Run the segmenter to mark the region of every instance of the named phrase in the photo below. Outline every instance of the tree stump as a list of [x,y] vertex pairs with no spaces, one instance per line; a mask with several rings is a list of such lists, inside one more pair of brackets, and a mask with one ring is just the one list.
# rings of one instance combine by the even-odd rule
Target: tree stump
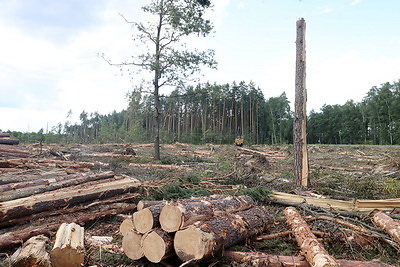
[[54,267],[81,267],[84,263],[84,228],[74,223],[69,224],[63,223],[59,228],[56,235],[56,240],[53,248],[50,254],[51,262]]
[[12,267],[25,267],[29,266],[44,267],[51,267],[50,256],[46,250],[46,247],[49,242],[49,238],[43,235],[39,235],[33,237],[26,241],[20,249],[19,249],[11,256],[12,260]]

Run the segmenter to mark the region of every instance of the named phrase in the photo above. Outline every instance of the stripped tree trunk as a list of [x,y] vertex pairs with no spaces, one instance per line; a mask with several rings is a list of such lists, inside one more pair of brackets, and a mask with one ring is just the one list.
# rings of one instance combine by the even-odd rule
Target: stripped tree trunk
[[222,215],[208,221],[196,223],[183,230],[176,232],[174,239],[174,249],[179,258],[184,261],[195,260],[199,260],[203,258],[211,256],[220,251],[238,243],[252,236],[262,232],[270,222],[271,218],[265,209],[261,207],[254,207],[248,210],[242,211],[232,214],[228,214]]
[[383,212],[379,211],[374,215],[373,219],[376,225],[379,227],[393,238],[396,242],[400,244],[400,222],[394,220]]
[[11,256],[12,266],[15,267],[25,267],[29,266],[44,267],[51,267],[50,256],[46,250],[46,246],[48,245],[50,241],[48,237],[42,235],[38,235],[31,238],[25,242],[23,246],[19,249]]
[[311,231],[310,227],[304,220],[294,207],[287,207],[284,211],[286,218],[287,222],[294,233],[297,243],[310,265],[314,267],[320,267],[339,266],[339,265],[334,258],[330,256],[323,246],[318,242],[316,237]]
[[59,228],[56,235],[56,240],[53,248],[50,254],[51,262],[54,267],[79,267],[83,265],[84,261],[84,228],[74,223],[69,224],[63,223]]
[[248,196],[241,196],[237,197],[233,196],[223,196],[215,198],[206,198],[200,201],[176,203],[164,205],[159,218],[162,229],[168,232],[174,232],[198,221],[208,219],[219,213],[227,213],[239,211],[251,208],[255,205],[254,200]]
[[154,230],[145,234],[142,239],[142,248],[144,255],[149,261],[154,263],[158,263],[162,260],[171,256],[175,254],[173,247],[173,236],[160,229],[154,229]]

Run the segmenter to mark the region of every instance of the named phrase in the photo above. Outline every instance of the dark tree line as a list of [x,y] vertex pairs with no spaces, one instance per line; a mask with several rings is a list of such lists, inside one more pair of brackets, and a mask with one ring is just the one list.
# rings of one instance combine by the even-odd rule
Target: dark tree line
[[[234,82],[221,85],[209,83],[177,88],[169,94],[160,97],[161,111],[161,122],[160,135],[162,143],[183,142],[198,144],[211,143],[232,144],[236,135],[244,136],[246,144],[274,144],[293,143],[293,113],[285,93],[277,97],[265,98],[261,90],[254,83]],[[400,144],[400,81],[371,88],[361,102],[348,101],[343,105],[324,105],[319,112],[311,111],[308,117],[308,143],[339,144],[378,144],[391,145]],[[153,96],[134,91],[128,94],[128,106],[120,112],[114,111],[106,115],[81,111],[78,123],[70,123],[70,112],[65,123],[60,123],[53,127],[49,133],[44,133],[43,129],[36,133],[10,132],[13,136],[24,142],[47,142],[90,143],[125,142],[152,142],[154,137]]]

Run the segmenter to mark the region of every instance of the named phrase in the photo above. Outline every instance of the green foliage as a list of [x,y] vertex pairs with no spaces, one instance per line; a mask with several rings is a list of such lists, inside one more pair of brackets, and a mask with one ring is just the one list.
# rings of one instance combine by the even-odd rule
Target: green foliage
[[170,184],[160,188],[154,191],[153,194],[155,200],[174,200],[187,198],[201,196],[207,196],[211,194],[210,192],[204,189],[190,189],[184,188],[182,187],[182,183],[178,182],[174,182]]
[[254,201],[258,202],[259,203],[265,203],[268,198],[268,196],[272,193],[268,188],[261,186],[257,186],[259,187],[247,188],[243,188],[239,190],[236,194],[237,195],[246,195],[252,197]]

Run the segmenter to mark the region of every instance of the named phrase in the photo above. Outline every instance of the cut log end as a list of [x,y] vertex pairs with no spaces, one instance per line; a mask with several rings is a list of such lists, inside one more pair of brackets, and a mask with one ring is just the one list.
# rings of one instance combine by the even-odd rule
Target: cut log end
[[127,257],[133,260],[137,260],[143,257],[144,256],[141,244],[142,235],[139,234],[133,231],[128,231],[124,236],[122,240],[122,247],[124,252]]
[[160,231],[152,231],[147,234],[143,237],[142,243],[142,247],[144,255],[149,261],[154,263],[158,263],[162,260],[171,255],[172,249],[172,238],[165,233]]
[[143,209],[134,213],[133,216],[133,223],[135,227],[138,232],[143,234],[149,232],[153,227],[154,223],[154,219],[151,211],[147,208]]
[[127,232],[134,230],[135,230],[135,227],[132,219],[131,217],[126,219],[121,223],[119,230],[121,235],[124,236],[125,236]]
[[[174,240],[174,248],[176,253],[180,259],[184,261],[195,260],[201,259],[208,254],[208,252],[214,243],[212,234],[206,233],[195,227],[190,226],[183,230],[176,232]],[[190,242],[187,241],[190,240]]]
[[178,231],[181,227],[183,223],[183,216],[182,212],[177,206],[167,205],[165,205],[160,214],[160,219],[159,219],[161,226],[161,228],[167,232],[174,232]]

